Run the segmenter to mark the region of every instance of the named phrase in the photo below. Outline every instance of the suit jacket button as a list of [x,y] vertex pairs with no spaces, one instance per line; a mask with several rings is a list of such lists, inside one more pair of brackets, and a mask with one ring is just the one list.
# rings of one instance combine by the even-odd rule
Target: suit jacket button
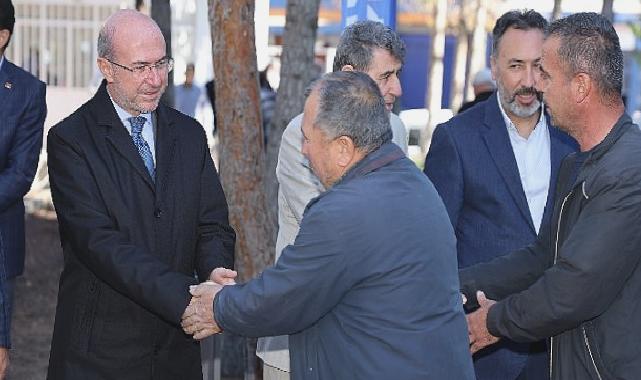
[[160,209],[155,209],[154,214],[154,215],[156,218],[160,218],[162,214],[162,210]]

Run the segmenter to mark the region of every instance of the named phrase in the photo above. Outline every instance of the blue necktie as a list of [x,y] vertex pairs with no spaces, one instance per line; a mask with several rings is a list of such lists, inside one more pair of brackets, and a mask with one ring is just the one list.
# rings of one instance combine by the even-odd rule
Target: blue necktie
[[155,171],[153,157],[149,146],[147,142],[143,137],[141,133],[144,125],[146,121],[146,117],[140,116],[127,118],[132,128],[131,133],[133,142],[137,149],[153,181],[155,178]]

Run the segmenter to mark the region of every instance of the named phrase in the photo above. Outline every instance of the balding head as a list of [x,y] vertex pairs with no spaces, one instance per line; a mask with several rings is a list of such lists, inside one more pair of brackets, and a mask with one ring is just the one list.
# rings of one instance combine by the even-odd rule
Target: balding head
[[99,33],[97,47],[98,57],[106,58],[112,60],[117,58],[119,52],[123,49],[134,48],[132,45],[140,41],[156,41],[161,40],[163,45],[166,43],[160,29],[154,20],[147,16],[137,11],[129,9],[124,10],[120,10],[111,15],[105,22]]
[[148,16],[133,10],[120,10],[109,17],[100,31],[98,41],[98,55],[97,64],[107,82],[107,90],[115,103],[134,116],[140,114],[154,111],[158,105],[159,100],[167,85],[169,72],[172,66],[172,60],[166,56],[166,46],[164,38],[157,24]]

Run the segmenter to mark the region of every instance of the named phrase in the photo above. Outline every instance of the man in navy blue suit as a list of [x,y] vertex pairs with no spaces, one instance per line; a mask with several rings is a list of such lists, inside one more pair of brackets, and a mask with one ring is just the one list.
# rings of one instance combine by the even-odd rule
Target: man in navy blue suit
[[15,23],[14,8],[10,0],[0,0],[0,180],[0,379],[4,379],[8,363],[8,351],[11,346],[10,333],[10,325],[15,277],[23,273],[24,263],[25,238],[24,233],[24,210],[23,197],[29,190],[35,174],[42,143],[43,126],[46,114],[45,84],[10,62],[3,56],[11,37]]
[[[499,90],[488,99],[436,128],[427,157],[424,170],[436,187],[446,206],[457,236],[458,263],[460,268],[487,261],[533,242],[540,228],[550,221],[555,182],[562,157],[576,149],[576,144],[569,136],[551,126],[535,84],[540,78],[540,59],[546,21],[537,11],[510,11],[498,19],[493,31],[493,49],[491,59],[492,74]],[[499,344],[476,353],[474,362],[477,378],[483,380],[548,379],[546,343],[522,344],[504,340]]]

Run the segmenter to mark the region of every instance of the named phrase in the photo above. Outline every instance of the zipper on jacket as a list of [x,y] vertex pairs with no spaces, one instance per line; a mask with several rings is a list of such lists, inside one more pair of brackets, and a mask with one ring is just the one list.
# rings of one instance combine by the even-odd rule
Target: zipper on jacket
[[585,344],[596,373],[599,380],[602,380],[602,377],[596,364],[591,348],[587,334],[584,326],[581,327],[584,339]]
[[[555,249],[553,265],[557,263],[556,262],[558,257],[558,247],[559,243],[560,227],[563,214],[564,207],[568,198],[572,195],[573,191],[572,189],[565,197],[562,203],[557,224],[556,238],[555,243]],[[553,335],[550,339],[550,346],[549,371],[550,379],[553,379],[552,375],[553,373],[553,349],[554,339]]]

